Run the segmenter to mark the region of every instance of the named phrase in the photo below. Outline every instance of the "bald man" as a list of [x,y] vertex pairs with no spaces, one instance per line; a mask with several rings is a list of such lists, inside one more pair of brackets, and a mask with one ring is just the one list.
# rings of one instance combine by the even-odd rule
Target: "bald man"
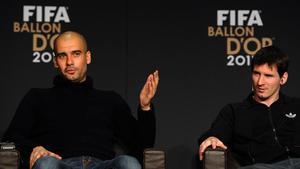
[[[59,35],[54,42],[54,50],[55,56],[53,60],[54,66],[59,73],[54,79],[52,88],[42,89],[33,88],[25,96],[21,102],[9,127],[4,136],[4,140],[14,141],[17,147],[21,152],[22,163],[20,168],[41,169],[77,169],[81,168],[90,169],[141,169],[138,159],[141,155],[143,148],[153,147],[155,136],[155,119],[153,107],[151,101],[156,92],[159,78],[157,71],[149,75],[140,93],[140,103],[138,107],[138,121],[133,117],[127,103],[122,99],[120,95],[112,91],[108,91],[98,90],[93,88],[93,81],[91,77],[87,75],[87,65],[91,63],[91,53],[88,49],[85,38],[77,32],[68,31]],[[115,156],[113,146],[116,141],[124,143],[128,147],[130,151],[128,155]]]

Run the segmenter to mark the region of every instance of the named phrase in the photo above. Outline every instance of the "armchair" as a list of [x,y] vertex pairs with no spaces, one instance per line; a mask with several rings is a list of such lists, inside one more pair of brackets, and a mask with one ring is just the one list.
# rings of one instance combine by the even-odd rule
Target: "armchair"
[[19,164],[20,160],[19,162],[20,157],[19,153],[15,148],[14,144],[10,143],[0,143],[0,169],[18,169],[20,165]]
[[143,161],[143,168],[146,169],[166,169],[166,162],[165,153],[164,151],[159,149],[149,148],[144,150]]
[[[142,158],[140,162],[143,164],[141,164],[143,168],[144,169],[166,169],[166,154],[164,150],[156,148],[145,148],[143,152],[143,160]],[[114,144],[114,151],[116,152],[116,156],[117,155],[127,154],[129,151],[127,147],[121,142],[117,140],[116,139],[116,144]]]
[[212,147],[208,147],[205,151],[204,154],[203,165],[203,169],[236,169],[240,166],[236,160],[234,158],[230,152],[231,151],[225,150],[220,148],[212,149]]

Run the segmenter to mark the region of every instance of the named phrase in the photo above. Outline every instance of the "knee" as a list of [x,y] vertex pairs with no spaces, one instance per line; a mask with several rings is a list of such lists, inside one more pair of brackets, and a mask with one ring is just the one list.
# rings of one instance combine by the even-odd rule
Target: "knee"
[[48,156],[46,156],[44,157],[39,158],[35,163],[34,162],[33,169],[59,169],[60,160],[54,157]]
[[122,156],[118,156],[115,160],[115,165],[116,165],[118,169],[141,169],[141,166],[138,160],[135,158],[131,156],[125,155],[120,155]]

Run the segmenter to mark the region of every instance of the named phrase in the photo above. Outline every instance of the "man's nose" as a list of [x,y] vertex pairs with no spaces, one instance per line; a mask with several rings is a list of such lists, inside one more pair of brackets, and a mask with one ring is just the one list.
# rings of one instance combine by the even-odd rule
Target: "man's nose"
[[73,59],[71,55],[68,55],[67,58],[66,62],[68,66],[69,65],[73,65]]
[[258,79],[257,84],[259,85],[263,85],[264,83],[264,77],[263,76],[259,76]]

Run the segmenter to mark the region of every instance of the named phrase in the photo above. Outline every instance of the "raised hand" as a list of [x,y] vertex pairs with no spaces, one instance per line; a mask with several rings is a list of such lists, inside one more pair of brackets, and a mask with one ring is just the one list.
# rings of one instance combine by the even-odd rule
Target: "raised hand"
[[157,69],[156,71],[148,76],[147,80],[142,89],[140,93],[140,105],[143,110],[150,110],[150,106],[151,100],[154,96],[156,92],[159,80],[159,76],[158,71]]

